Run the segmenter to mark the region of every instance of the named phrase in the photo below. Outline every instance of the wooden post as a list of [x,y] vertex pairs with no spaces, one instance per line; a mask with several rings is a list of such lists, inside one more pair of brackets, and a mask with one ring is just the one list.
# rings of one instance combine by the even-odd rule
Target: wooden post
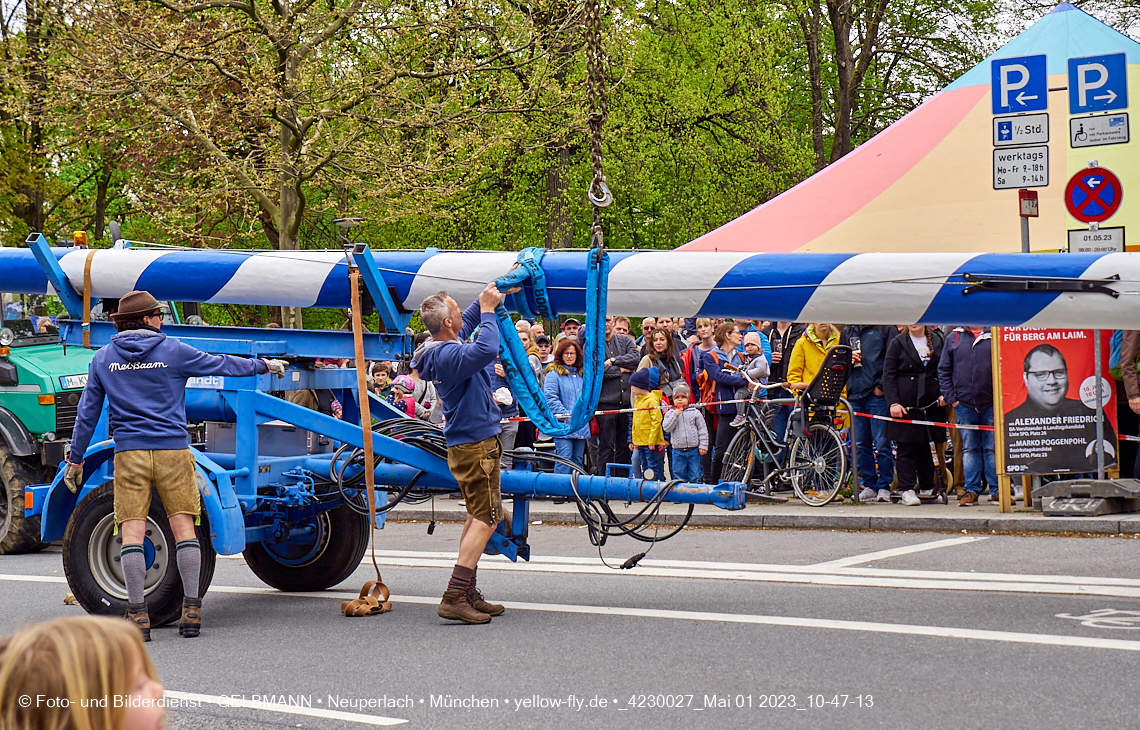
[[1005,450],[1004,411],[1002,401],[1000,342],[1001,328],[993,327],[991,331],[991,346],[994,402],[994,435],[996,466],[996,470],[998,474],[999,513],[1012,513],[1011,498],[1011,479],[1005,472]]
[[1023,501],[1024,506],[1028,507],[1032,507],[1032,498],[1031,493],[1033,488],[1032,483],[1032,475],[1022,475]]

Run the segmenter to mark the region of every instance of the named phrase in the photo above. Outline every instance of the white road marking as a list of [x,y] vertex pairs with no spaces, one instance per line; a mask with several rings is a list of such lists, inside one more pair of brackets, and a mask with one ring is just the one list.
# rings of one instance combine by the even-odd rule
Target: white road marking
[[987,539],[985,536],[966,536],[927,542],[838,559],[812,565],[812,569],[842,568],[864,563],[941,548],[960,545]]
[[[1140,598],[1140,580],[1123,578],[928,571],[847,567],[833,567],[837,561],[807,566],[699,561],[643,560],[635,570],[619,571],[604,566],[595,558],[560,556],[537,556],[528,561],[511,562],[502,556],[483,556],[479,566],[488,571],[609,575],[621,578],[689,578],[845,586],[913,589],[997,591],[1038,594],[1089,595]],[[455,554],[447,552],[376,550],[378,564],[389,567],[450,569],[454,566]],[[942,547],[949,544],[947,539],[896,550],[916,549],[926,546]],[[955,540],[975,540],[984,538],[974,537]],[[370,566],[370,559],[366,558],[362,565]]]
[[331,710],[249,700],[238,697],[226,697],[168,690],[164,693],[166,697],[184,702],[194,702],[230,708],[259,710],[287,714],[337,720],[376,726],[389,726],[407,723],[410,720]]
[[[504,607],[519,610],[696,621],[717,622],[909,635],[1083,648],[1119,650],[1140,652],[1140,641],[960,628],[793,617],[683,611],[635,608],[514,602],[503,601]],[[343,600],[357,598],[357,592],[337,591],[286,593],[268,588],[237,586],[210,586],[209,593],[271,596],[283,598],[298,597]],[[391,600],[397,604],[437,605],[440,598],[392,595]],[[0,575],[0,580],[63,583],[64,578],[16,575]]]
[[[793,583],[797,584],[925,590],[948,590],[1070,595],[1093,595],[1115,597],[1140,598],[1140,579],[1075,576],[954,572],[848,567],[835,567],[838,561],[807,566],[699,561],[645,560],[633,571],[618,571],[604,566],[595,558],[560,556],[538,556],[529,561],[512,562],[501,556],[486,556],[479,562],[485,571],[595,575],[607,575],[622,579],[643,578],[692,579]],[[378,562],[381,566],[451,570],[454,564],[454,554],[449,552],[376,550]],[[34,580],[64,583],[64,578],[49,578],[0,575],[0,580]],[[950,539],[895,549],[902,550],[948,546]],[[866,560],[874,555],[884,557],[883,552],[858,556]],[[952,540],[974,540],[983,538],[952,538]],[[367,556],[362,566],[371,566]],[[241,556],[218,556],[237,559]]]
[[[931,626],[809,618],[616,607],[514,602],[505,601],[501,603],[508,609],[547,612],[730,623],[879,633],[1031,644],[1080,648],[1105,649],[1140,652],[1140,641],[1086,637]],[[285,594],[271,589],[240,587],[211,587],[209,591],[258,595],[343,599],[357,597],[356,593],[335,591]],[[438,605],[439,597],[393,596],[391,600],[397,604]]]

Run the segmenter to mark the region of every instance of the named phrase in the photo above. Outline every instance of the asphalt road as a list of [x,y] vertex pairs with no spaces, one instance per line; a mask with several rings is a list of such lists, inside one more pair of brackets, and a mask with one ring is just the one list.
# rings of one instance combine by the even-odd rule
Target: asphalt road
[[[1135,567],[1140,541],[1121,537],[1078,538],[810,531],[691,529],[655,548],[635,571],[608,570],[579,527],[533,526],[534,560],[525,565],[484,559],[478,581],[487,598],[508,604],[507,612],[487,626],[454,625],[434,615],[457,545],[459,525],[441,524],[431,537],[421,524],[391,524],[378,534],[381,567],[396,604],[391,614],[346,620],[337,609],[372,573],[370,562],[339,588],[321,595],[287,595],[268,589],[237,559],[221,559],[205,604],[203,637],[185,641],[171,628],[156,629],[150,649],[169,695],[184,705],[167,713],[171,728],[363,728],[390,721],[421,728],[897,728],[1140,727],[1134,679],[1140,652],[1140,580]],[[66,592],[59,553],[0,557],[0,634],[32,622],[82,611],[63,602]],[[604,550],[614,566],[644,547],[629,541],[612,541]]]

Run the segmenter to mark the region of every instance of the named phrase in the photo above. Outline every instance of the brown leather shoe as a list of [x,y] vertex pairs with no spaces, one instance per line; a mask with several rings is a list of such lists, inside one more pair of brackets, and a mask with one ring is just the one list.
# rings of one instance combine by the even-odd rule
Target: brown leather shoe
[[179,632],[181,636],[188,638],[198,637],[200,635],[201,621],[201,608],[202,602],[201,598],[194,599],[184,598],[182,610],[182,616],[179,625]]
[[478,611],[485,613],[493,617],[501,615],[505,611],[505,607],[500,604],[493,604],[485,601],[480,591],[474,587],[470,587],[466,593],[466,597],[469,604]]
[[978,501],[978,497],[976,493],[968,491],[958,500],[958,506],[963,507],[976,505]]
[[139,604],[128,604],[125,616],[126,619],[136,625],[140,630],[144,642],[151,642],[151,626],[146,603]]
[[452,589],[445,591],[436,613],[443,618],[462,621],[469,624],[484,624],[491,621],[491,615],[477,610],[470,604],[464,591],[457,589]]

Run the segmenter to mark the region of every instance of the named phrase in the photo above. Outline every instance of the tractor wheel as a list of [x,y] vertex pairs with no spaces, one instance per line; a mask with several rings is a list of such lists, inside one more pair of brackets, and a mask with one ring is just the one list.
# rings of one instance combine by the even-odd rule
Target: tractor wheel
[[359,566],[366,550],[369,537],[369,521],[367,516],[356,513],[344,504],[334,509],[321,513],[305,523],[292,526],[290,536],[279,542],[264,541],[247,545],[244,554],[247,564],[256,576],[269,585],[282,591],[297,592],[320,591],[336,585],[348,578]]
[[43,475],[41,471],[19,457],[12,455],[2,443],[0,443],[0,554],[35,553],[47,546],[40,541],[40,516],[25,517],[25,487],[40,482]]
[[[107,482],[94,490],[75,507],[63,540],[63,560],[66,578],[77,601],[88,613],[119,616],[125,615],[128,595],[119,560],[121,535],[116,535],[113,508],[113,482]],[[160,626],[180,618],[184,593],[175,555],[176,541],[158,493],[153,491],[144,544],[147,566],[145,584],[145,595],[152,626]],[[205,594],[213,577],[217,557],[212,547],[207,517],[203,510],[201,523],[196,529],[201,548],[200,596]]]

